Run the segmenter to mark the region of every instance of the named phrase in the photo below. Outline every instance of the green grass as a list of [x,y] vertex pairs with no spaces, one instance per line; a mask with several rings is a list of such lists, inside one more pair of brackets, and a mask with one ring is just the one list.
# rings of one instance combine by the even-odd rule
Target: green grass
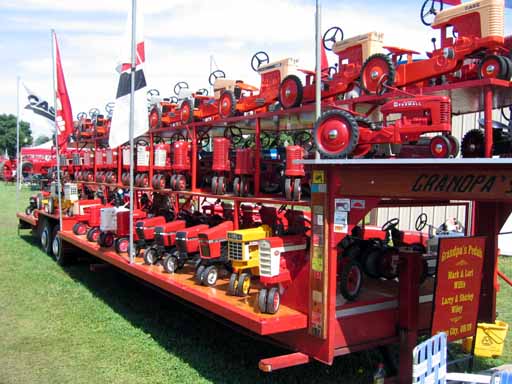
[[[0,383],[279,383],[315,382],[332,383],[367,383],[380,357],[379,353],[363,352],[336,359],[332,367],[316,363],[267,374],[261,373],[257,367],[259,359],[287,352],[237,332],[147,287],[112,268],[90,273],[88,262],[83,260],[63,269],[42,252],[27,231],[17,236],[15,213],[15,188],[0,182]],[[502,284],[499,301],[500,318],[512,323],[512,306],[509,299],[512,289]],[[512,277],[512,258],[501,262],[501,269]],[[502,362],[512,361],[512,349],[509,341]],[[24,208],[31,192],[22,191],[20,209]],[[500,363],[495,360],[479,361],[479,367]]]

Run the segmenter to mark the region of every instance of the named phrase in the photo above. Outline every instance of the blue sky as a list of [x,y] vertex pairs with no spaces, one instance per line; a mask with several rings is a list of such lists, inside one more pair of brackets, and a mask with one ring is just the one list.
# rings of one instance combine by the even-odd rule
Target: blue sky
[[[314,1],[294,0],[138,0],[145,10],[146,60],[146,76],[150,87],[159,89],[163,95],[171,95],[173,86],[178,81],[187,81],[193,89],[207,87],[211,54],[219,68],[224,70],[229,78],[242,79],[258,86],[258,76],[251,70],[249,62],[253,53],[259,50],[266,50],[273,61],[289,56],[298,58],[302,67],[312,69],[314,61]],[[0,0],[0,64],[3,70],[0,76],[0,113],[16,113],[16,76],[19,75],[29,88],[45,97],[50,97],[52,86],[50,29],[55,27],[59,40],[65,74],[74,114],[95,107],[102,109],[105,104],[113,99],[117,84],[117,76],[114,70],[118,59],[130,0]],[[419,12],[423,0],[399,1],[378,0],[339,1],[325,0],[322,4],[322,30],[334,25],[340,26],[348,37],[374,30],[385,32],[385,44],[400,46],[423,52],[431,48],[430,38],[438,34],[420,23]],[[512,34],[510,10],[506,12],[506,33]],[[330,53],[329,59],[332,65],[336,57]]]

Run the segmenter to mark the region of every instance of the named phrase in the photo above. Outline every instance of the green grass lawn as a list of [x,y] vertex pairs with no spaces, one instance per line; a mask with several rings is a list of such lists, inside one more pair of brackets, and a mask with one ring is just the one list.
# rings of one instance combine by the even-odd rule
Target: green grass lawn
[[[0,184],[0,383],[209,383],[299,383],[315,382],[332,383],[367,383],[380,357],[379,353],[363,352],[336,359],[332,367],[316,363],[267,374],[261,373],[257,367],[259,359],[287,352],[237,332],[149,288],[112,268],[90,273],[87,261],[80,261],[62,269],[48,256],[43,253],[26,230],[18,237],[14,186]],[[512,322],[511,288],[502,284],[498,305],[501,319]],[[484,367],[512,360],[512,349],[510,341],[502,360],[479,360],[478,367]],[[512,259],[500,261],[502,270],[512,277]],[[22,191],[20,209],[24,208],[31,192]]]

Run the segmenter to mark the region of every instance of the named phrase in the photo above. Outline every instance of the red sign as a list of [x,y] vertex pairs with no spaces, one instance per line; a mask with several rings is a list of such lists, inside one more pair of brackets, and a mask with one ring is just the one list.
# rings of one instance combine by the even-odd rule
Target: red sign
[[442,332],[446,332],[449,342],[475,335],[480,293],[482,265],[485,252],[485,237],[455,237],[453,238],[442,238],[439,243],[437,273],[432,328],[432,335]]

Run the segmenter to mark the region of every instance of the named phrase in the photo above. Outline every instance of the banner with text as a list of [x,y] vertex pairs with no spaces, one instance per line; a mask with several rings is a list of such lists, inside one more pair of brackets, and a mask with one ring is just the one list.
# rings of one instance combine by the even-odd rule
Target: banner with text
[[482,266],[485,253],[485,237],[457,237],[455,238],[441,238],[439,244],[437,272],[432,328],[432,335],[442,332],[446,332],[449,342],[475,335],[480,294]]

